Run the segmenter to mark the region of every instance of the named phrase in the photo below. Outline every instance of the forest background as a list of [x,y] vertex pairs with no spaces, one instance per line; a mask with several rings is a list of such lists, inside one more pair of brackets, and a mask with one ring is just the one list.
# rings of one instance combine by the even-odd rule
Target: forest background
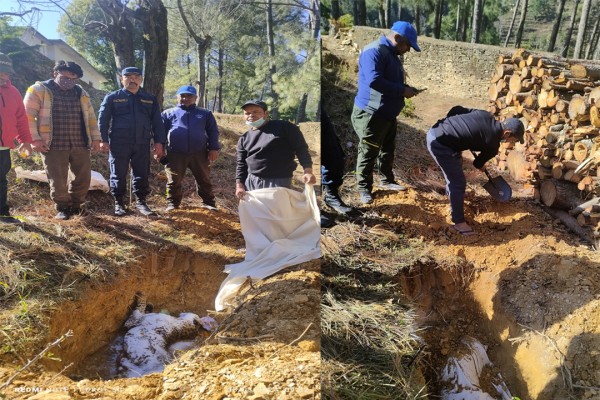
[[322,20],[326,22],[325,31],[345,28],[355,25],[389,28],[397,20],[404,20],[413,23],[419,34],[440,39],[514,47],[523,47],[531,50],[552,52],[567,58],[600,59],[600,1],[595,0],[413,0],[322,0]]
[[236,114],[240,112],[239,106],[252,97],[262,99],[269,104],[272,117],[293,120],[298,122],[319,120],[320,83],[319,2],[315,0],[264,1],[214,0],[136,0],[123,2],[119,0],[18,0],[19,10],[0,11],[0,50],[17,59],[31,57],[34,50],[16,40],[24,28],[11,26],[14,19],[26,19],[34,27],[43,10],[59,10],[63,13],[58,29],[64,40],[86,58],[91,64],[105,75],[109,82],[103,89],[107,91],[119,88],[119,72],[126,66],[137,66],[144,69],[145,75],[144,87],[151,93],[156,94],[165,108],[174,103],[175,92],[179,86],[189,84],[199,87],[198,104],[216,112]]

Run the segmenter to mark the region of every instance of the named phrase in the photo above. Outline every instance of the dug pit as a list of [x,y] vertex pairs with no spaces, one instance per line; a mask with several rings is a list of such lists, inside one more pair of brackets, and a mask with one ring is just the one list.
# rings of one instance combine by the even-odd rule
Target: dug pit
[[207,315],[209,310],[214,309],[214,299],[225,275],[222,271],[224,262],[220,260],[203,258],[197,254],[167,252],[159,254],[153,253],[139,263],[126,267],[108,284],[91,286],[76,300],[60,304],[50,320],[49,337],[53,340],[71,331],[71,335],[58,347],[52,350],[53,357],[45,359],[45,364],[50,370],[61,371],[67,367],[66,374],[74,379],[110,379],[116,377],[115,359],[118,355],[114,352],[126,331],[123,325],[135,306],[136,291],[144,293],[156,312],[167,313],[176,317],[181,313],[188,312],[194,313],[202,317]]

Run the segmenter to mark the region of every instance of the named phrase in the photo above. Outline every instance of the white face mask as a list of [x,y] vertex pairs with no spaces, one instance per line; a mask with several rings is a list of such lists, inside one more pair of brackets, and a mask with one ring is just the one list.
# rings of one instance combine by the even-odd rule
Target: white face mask
[[263,118],[261,118],[255,121],[245,121],[246,125],[257,128],[261,126],[265,123],[265,119]]

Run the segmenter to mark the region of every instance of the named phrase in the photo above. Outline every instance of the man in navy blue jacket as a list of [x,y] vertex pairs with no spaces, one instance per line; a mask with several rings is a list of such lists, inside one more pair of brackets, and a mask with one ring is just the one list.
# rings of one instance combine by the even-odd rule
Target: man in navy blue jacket
[[381,185],[385,189],[398,191],[406,189],[395,181],[393,166],[397,122],[396,118],[404,106],[404,99],[412,97],[417,94],[417,90],[405,84],[405,75],[402,62],[398,56],[402,56],[412,48],[416,51],[421,51],[417,43],[417,32],[411,24],[403,21],[398,21],[393,24],[390,33],[362,49],[359,61],[358,89],[351,118],[353,126],[359,138],[356,172],[358,188],[361,202],[365,204],[372,202],[373,172],[376,162],[378,167],[379,173],[383,175]]
[[166,212],[179,208],[182,198],[182,183],[187,169],[189,168],[196,180],[197,192],[202,199],[204,204],[210,207],[216,207],[215,199],[210,178],[210,164],[216,161],[220,149],[217,123],[213,114],[208,110],[196,107],[197,91],[193,86],[181,86],[177,92],[178,105],[165,111],[161,114],[167,136],[167,157],[160,162],[165,163],[165,168],[168,180],[167,185],[167,203]]
[[145,91],[141,86],[143,78],[141,69],[134,67],[128,67],[122,70],[121,82],[124,88],[106,95],[99,110],[99,125],[102,141],[99,148],[109,151],[110,175],[110,188],[115,201],[114,215],[123,217],[127,212],[124,202],[128,168],[131,163],[133,181],[132,189],[136,197],[136,207],[140,213],[146,216],[155,215],[146,203],[146,198],[150,191],[149,183],[151,140],[154,140],[154,156],[159,158],[164,156],[165,133],[160,114],[160,106],[155,96]]
[[452,228],[463,235],[468,236],[476,234],[465,220],[464,211],[464,198],[466,187],[466,179],[462,169],[462,150],[480,151],[473,162],[474,167],[483,171],[486,162],[498,154],[501,141],[524,143],[524,134],[525,128],[522,122],[516,118],[508,118],[501,122],[497,121],[493,115],[484,110],[470,109],[460,106],[455,106],[450,110],[445,118],[438,121],[429,131],[427,135],[427,145],[430,153],[443,172],[446,182],[446,190],[450,199]]

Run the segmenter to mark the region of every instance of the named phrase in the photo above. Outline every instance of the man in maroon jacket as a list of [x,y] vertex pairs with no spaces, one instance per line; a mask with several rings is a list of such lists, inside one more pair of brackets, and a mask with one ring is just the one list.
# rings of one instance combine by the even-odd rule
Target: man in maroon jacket
[[7,198],[8,187],[7,176],[11,168],[11,160],[10,149],[15,148],[15,138],[20,144],[20,151],[28,156],[31,151],[31,146],[32,138],[30,132],[22,98],[18,90],[10,83],[10,75],[15,73],[13,68],[11,58],[0,52],[0,222],[5,223],[15,223],[19,221],[11,216]]

